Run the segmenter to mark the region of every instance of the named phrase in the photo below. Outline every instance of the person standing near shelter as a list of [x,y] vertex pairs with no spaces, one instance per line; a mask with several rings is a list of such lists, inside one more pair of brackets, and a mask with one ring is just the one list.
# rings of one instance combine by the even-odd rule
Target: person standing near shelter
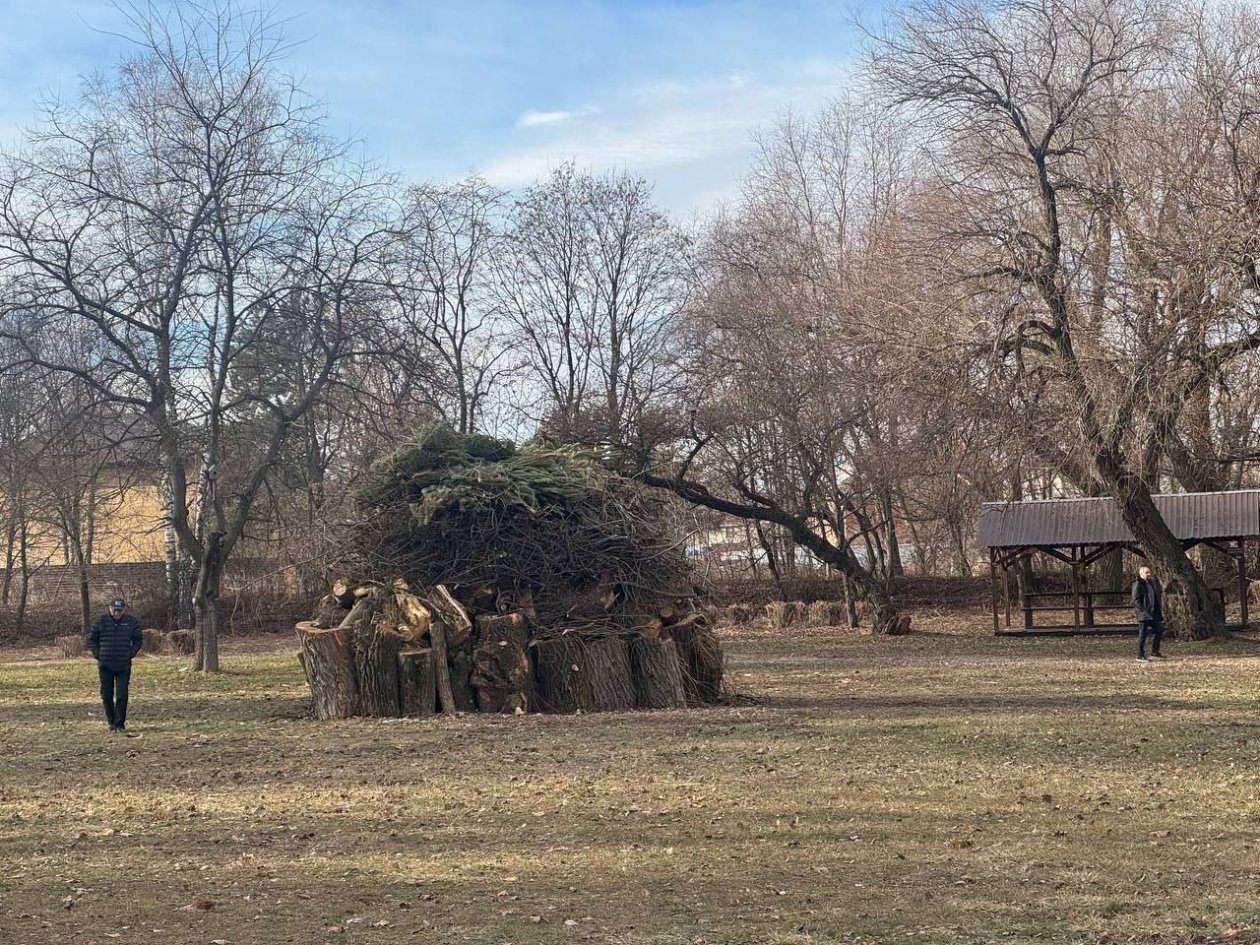
[[107,612],[99,616],[92,626],[88,636],[88,648],[98,663],[101,697],[110,731],[126,732],[126,722],[132,661],[143,646],[143,631],[137,619],[126,611],[126,601],[121,598],[113,598]]
[[1146,661],[1146,642],[1148,635],[1152,642],[1151,658],[1162,660],[1161,643],[1164,628],[1163,621],[1161,592],[1148,566],[1142,565],[1138,571],[1138,577],[1133,585],[1131,595],[1138,624],[1138,661]]

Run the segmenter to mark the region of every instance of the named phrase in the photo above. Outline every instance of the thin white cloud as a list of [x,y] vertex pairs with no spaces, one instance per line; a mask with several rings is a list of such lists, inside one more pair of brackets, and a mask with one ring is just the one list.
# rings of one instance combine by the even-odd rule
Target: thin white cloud
[[806,61],[792,64],[759,76],[746,73],[680,78],[665,77],[624,86],[597,110],[600,119],[583,122],[580,128],[572,125],[570,112],[526,112],[519,124],[528,116],[545,116],[529,123],[541,137],[530,138],[530,143],[504,151],[483,163],[480,169],[490,181],[510,189],[527,185],[545,176],[567,159],[598,170],[616,167],[657,179],[663,170],[675,173],[698,171],[707,166],[733,173],[733,187],[752,149],[752,131],[774,121],[789,109],[805,112],[815,109],[839,91],[846,68],[839,62]]
[[540,111],[531,109],[523,113],[516,122],[516,127],[521,128],[563,124],[575,116],[574,112],[561,110],[553,111]]
[[586,106],[576,110],[540,110],[530,109],[524,112],[516,121],[515,128],[526,128],[567,124],[580,118],[598,113],[599,109],[593,106]]

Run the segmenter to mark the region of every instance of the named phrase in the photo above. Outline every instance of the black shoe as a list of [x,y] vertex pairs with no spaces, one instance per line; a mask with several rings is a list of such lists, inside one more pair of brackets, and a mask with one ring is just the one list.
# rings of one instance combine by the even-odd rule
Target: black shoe
[[1138,661],[1148,661],[1148,657],[1144,655],[1140,655],[1136,657],[1137,662]]
[[1162,660],[1167,659],[1162,654],[1158,653],[1152,653],[1150,659]]

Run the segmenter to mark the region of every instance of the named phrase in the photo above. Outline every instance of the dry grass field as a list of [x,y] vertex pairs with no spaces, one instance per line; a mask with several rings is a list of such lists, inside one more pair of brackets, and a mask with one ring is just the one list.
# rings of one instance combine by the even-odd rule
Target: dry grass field
[[0,666],[0,942],[67,945],[122,943],[621,943],[625,945],[881,942],[1248,942],[1260,926],[1260,647],[1247,640],[1168,647],[1172,660],[1137,664],[1129,640],[998,640],[927,618],[911,638],[875,639],[834,630],[729,632],[729,668],[741,700],[721,709],[645,714],[320,723],[305,719],[305,688],[292,651],[228,650],[222,676],[193,676],[178,658],[143,658],[133,676],[132,740],[106,733],[95,698],[93,665],[10,652]]

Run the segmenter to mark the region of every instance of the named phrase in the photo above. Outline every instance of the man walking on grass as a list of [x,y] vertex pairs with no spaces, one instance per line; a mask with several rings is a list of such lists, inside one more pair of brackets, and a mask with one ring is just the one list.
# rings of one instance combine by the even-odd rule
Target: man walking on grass
[[101,697],[109,729],[126,734],[126,721],[132,660],[141,650],[143,643],[143,631],[137,619],[126,612],[126,601],[115,597],[110,604],[108,612],[99,616],[92,626],[88,636],[88,648],[98,663]]
[[1161,643],[1164,627],[1163,622],[1161,593],[1149,567],[1144,565],[1139,568],[1137,580],[1133,584],[1131,595],[1138,624],[1138,661],[1147,661],[1145,650],[1147,637],[1151,637],[1152,645],[1151,659],[1162,660]]

